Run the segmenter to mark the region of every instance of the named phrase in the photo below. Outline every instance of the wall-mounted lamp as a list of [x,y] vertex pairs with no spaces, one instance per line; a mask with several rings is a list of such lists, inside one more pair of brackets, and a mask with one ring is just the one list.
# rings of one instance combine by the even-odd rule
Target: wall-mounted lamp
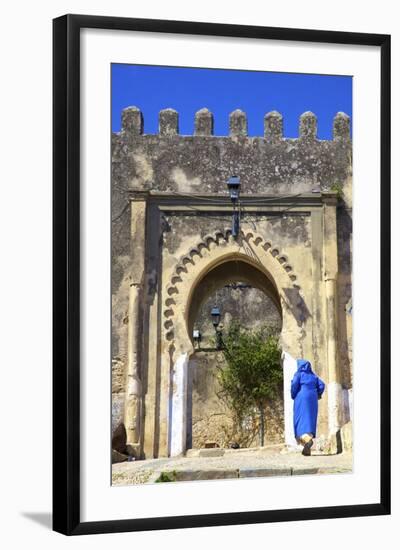
[[227,185],[231,201],[233,206],[232,225],[232,236],[237,237],[239,233],[240,229],[240,224],[239,211],[236,207],[239,200],[240,192],[240,177],[235,175],[230,177],[227,182]]
[[231,176],[228,180],[227,185],[229,192],[231,200],[234,203],[238,201],[240,193],[240,177],[235,175],[236,176]]
[[219,308],[216,306],[214,306],[211,311],[211,316],[213,325],[215,329],[216,335],[216,349],[218,350],[222,349],[223,345],[222,335],[222,331],[220,323],[221,315]]
[[196,329],[194,329],[193,332],[193,339],[194,341],[197,345],[198,349],[200,349],[200,345],[202,338],[202,336],[200,330]]

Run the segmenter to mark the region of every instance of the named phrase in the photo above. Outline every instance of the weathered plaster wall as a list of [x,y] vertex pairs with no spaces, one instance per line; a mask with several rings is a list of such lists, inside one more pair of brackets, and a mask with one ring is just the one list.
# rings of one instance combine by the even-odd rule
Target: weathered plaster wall
[[112,429],[113,433],[119,424],[123,422],[124,410],[125,391],[126,371],[124,362],[114,358],[112,361]]
[[338,251],[338,324],[339,358],[342,371],[342,383],[345,389],[352,389],[352,182],[351,163],[349,160],[348,175],[344,183],[339,201],[337,211],[337,229]]
[[[220,387],[216,373],[219,368],[223,368],[225,364],[223,352],[210,352],[196,351],[189,363],[189,390],[188,395],[192,397],[189,406],[188,429],[188,448],[202,448],[208,440],[214,442],[221,447],[229,447],[233,442],[237,442],[243,447],[253,447],[259,445],[259,432],[258,415],[246,419],[241,427],[235,424],[231,411],[219,395]],[[274,404],[266,409],[265,444],[284,443],[283,403],[282,398],[277,400]]]
[[221,323],[226,329],[231,321],[238,321],[243,327],[251,329],[258,328],[263,325],[267,325],[273,327],[279,332],[282,322],[280,313],[273,300],[262,291],[248,285],[243,287],[230,285],[217,289],[200,307],[196,316],[194,324],[194,328],[200,330],[202,337],[200,348],[210,348],[215,346],[215,330],[211,320],[210,311],[216,303],[221,310]]
[[[233,174],[240,174],[242,198],[255,198],[259,195],[291,195],[294,205],[298,194],[335,190],[340,195],[337,219],[337,235],[328,238],[338,243],[337,313],[340,381],[347,388],[351,388],[351,316],[348,312],[351,304],[351,146],[348,116],[339,113],[333,122],[333,140],[318,141],[316,120],[312,113],[305,113],[299,120],[299,139],[282,138],[282,119],[278,113],[271,113],[265,117],[265,136],[248,138],[246,116],[238,110],[230,116],[230,135],[223,137],[212,136],[212,114],[205,109],[196,114],[194,136],[179,136],[178,131],[178,114],[171,110],[160,112],[160,135],[143,135],[143,118],[138,108],[128,108],[123,113],[122,131],[112,136],[112,349],[115,377],[123,377],[127,367],[128,294],[137,258],[143,256],[131,244],[131,218],[129,201],[133,192],[159,193],[184,200],[193,196],[212,194],[215,198],[227,196],[226,179]],[[150,441],[159,424],[160,434],[153,437],[165,440],[166,420],[159,416],[167,405],[159,395],[169,388],[159,363],[168,360],[172,369],[164,328],[159,334],[148,329],[160,320],[165,302],[164,292],[178,261],[201,240],[216,231],[226,231],[230,226],[230,214],[214,203],[200,212],[196,207],[177,213],[151,202],[147,210],[146,227],[146,243],[143,287],[139,324],[143,355],[138,368],[146,400],[145,440]],[[296,321],[291,338],[299,344],[297,354],[312,358],[316,372],[324,377],[328,375],[326,348],[326,312],[323,305],[325,268],[323,261],[324,210],[293,214],[293,205],[288,204],[287,209],[266,215],[254,208],[252,212],[242,211],[242,228],[246,234],[256,229],[257,234],[278,247],[284,268],[287,263],[297,279],[292,285],[285,285],[283,307],[294,312]],[[117,384],[113,396],[113,425],[117,425],[122,416],[124,387]],[[326,412],[321,412],[320,423],[326,424]],[[148,453],[153,453],[153,443],[147,443]],[[321,409],[325,410],[327,404],[321,403]]]
[[296,193],[309,192],[319,186],[324,190],[343,184],[348,175],[349,137],[349,120],[343,113],[338,114],[334,122],[334,141],[317,140],[317,121],[313,113],[304,113],[299,120],[299,139],[283,139],[282,134],[282,119],[278,113],[270,113],[265,120],[265,137],[247,137],[246,115],[239,110],[232,113],[230,119],[230,136],[212,136],[212,124],[205,128],[198,124],[213,117],[206,109],[196,114],[195,136],[179,136],[178,113],[170,109],[160,112],[160,135],[144,135],[142,116],[138,108],[132,107],[123,111],[122,132],[113,135],[113,184],[122,188],[143,189],[181,193],[225,193],[225,183],[232,173],[240,174],[243,193]]

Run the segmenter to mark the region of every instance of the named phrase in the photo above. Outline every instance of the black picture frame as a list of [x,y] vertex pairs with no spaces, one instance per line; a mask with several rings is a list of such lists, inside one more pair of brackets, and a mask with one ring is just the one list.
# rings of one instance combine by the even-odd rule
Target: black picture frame
[[[381,515],[390,514],[390,35],[385,35],[208,23],[77,15],[66,15],[53,20],[53,147],[53,273],[54,279],[53,308],[53,530],[70,535],[244,524]],[[80,186],[80,31],[85,28],[217,36],[221,37],[250,38],[371,46],[379,46],[381,53],[381,169],[380,176],[381,216],[381,263],[380,267],[381,283],[381,334],[380,400],[381,404],[380,479],[381,487],[380,502],[358,505],[197,515],[89,522],[81,522],[80,517]]]

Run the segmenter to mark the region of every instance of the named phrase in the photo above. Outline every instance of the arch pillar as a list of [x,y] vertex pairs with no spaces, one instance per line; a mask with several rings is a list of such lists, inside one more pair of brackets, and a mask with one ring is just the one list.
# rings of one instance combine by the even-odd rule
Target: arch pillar
[[135,253],[135,261],[132,266],[130,276],[128,311],[127,318],[128,322],[127,361],[127,370],[125,388],[124,422],[126,433],[126,448],[129,455],[139,458],[142,454],[140,441],[141,437],[141,425],[142,391],[140,362],[141,358],[141,331],[140,306],[142,298],[142,286],[144,274],[145,258],[145,235],[146,201],[143,195],[139,194],[131,202],[131,246]]
[[336,215],[336,198],[334,199],[327,199],[324,208],[324,275],[326,310],[326,326],[328,381],[328,415],[329,435],[335,435],[341,426],[340,417],[342,408],[343,392],[337,354],[337,285],[338,263]]
[[128,364],[126,384],[125,412],[124,421],[127,437],[126,445],[128,453],[132,456],[140,457],[140,409],[142,389],[138,369],[138,357],[139,305],[141,285],[133,283],[130,285],[129,300],[128,341]]

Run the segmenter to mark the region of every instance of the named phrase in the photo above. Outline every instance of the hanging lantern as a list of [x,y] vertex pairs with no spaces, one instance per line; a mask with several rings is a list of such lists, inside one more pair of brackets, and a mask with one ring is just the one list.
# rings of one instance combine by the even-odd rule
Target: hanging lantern
[[211,314],[212,322],[215,328],[219,326],[221,314],[220,316],[220,309],[216,306],[214,306],[211,311]]

